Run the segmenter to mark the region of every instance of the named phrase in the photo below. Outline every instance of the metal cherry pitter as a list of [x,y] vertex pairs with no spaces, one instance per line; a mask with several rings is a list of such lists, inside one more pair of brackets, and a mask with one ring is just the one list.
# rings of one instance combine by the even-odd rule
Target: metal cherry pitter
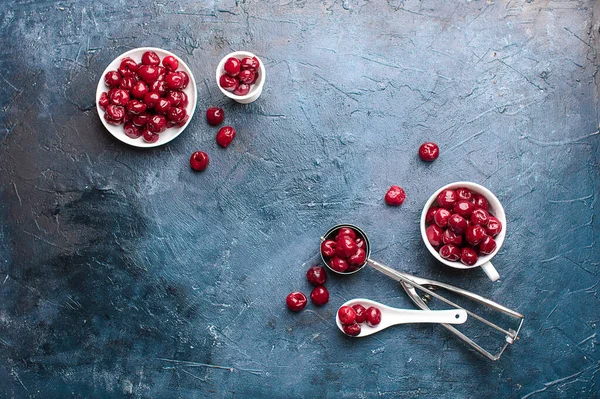
[[[357,235],[364,240],[366,256],[364,263],[351,271],[339,272],[333,269],[328,258],[320,251],[323,262],[334,273],[345,275],[356,273],[368,265],[400,283],[411,300],[421,309],[430,311],[429,302],[435,298],[457,309],[463,309],[472,318],[504,335],[504,343],[496,354],[492,354],[452,325],[444,323],[440,324],[482,355],[491,360],[498,360],[509,344],[513,344],[518,339],[518,335],[524,320],[524,315],[472,292],[444,283],[419,277],[393,269],[370,258],[370,243],[365,232],[358,227],[350,224],[340,224],[331,228],[321,238],[321,242],[335,238],[340,228],[349,228],[354,230]],[[477,314],[465,308],[435,292],[441,289],[445,290],[454,295],[459,296],[478,303],[493,311],[500,313],[516,320],[516,330],[511,328],[505,329]],[[416,290],[422,291],[421,296]]]

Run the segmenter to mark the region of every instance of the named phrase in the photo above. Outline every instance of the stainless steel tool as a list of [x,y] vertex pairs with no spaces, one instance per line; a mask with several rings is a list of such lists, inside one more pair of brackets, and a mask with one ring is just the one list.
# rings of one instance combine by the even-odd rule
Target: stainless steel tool
[[[356,226],[348,224],[341,224],[333,227],[322,237],[321,241],[334,238],[338,230],[345,227],[351,228],[362,237],[365,243],[366,261],[358,268],[351,272],[340,273],[330,267],[329,260],[321,254],[324,264],[332,271],[338,274],[353,274],[368,265],[389,277],[400,282],[411,300],[421,309],[429,310],[428,302],[432,298],[436,298],[457,309],[464,309],[469,316],[505,335],[505,342],[500,350],[494,355],[450,324],[440,324],[443,326],[481,354],[491,360],[498,360],[507,347],[518,339],[518,335],[524,320],[524,315],[488,299],[463,289],[447,284],[428,279],[421,278],[410,274],[398,271],[375,261],[370,258],[370,243],[366,234],[363,230]],[[434,291],[444,289],[485,306],[517,320],[518,324],[515,330],[511,328],[506,329],[447,299]],[[421,296],[417,290],[423,291]]]

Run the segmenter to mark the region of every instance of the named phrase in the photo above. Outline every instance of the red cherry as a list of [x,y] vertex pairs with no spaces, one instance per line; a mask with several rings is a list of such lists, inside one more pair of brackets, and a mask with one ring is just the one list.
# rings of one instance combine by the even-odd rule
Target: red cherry
[[366,320],[368,325],[372,327],[376,326],[377,325],[381,322],[381,312],[378,308],[374,307],[369,307],[366,311]]
[[158,74],[157,78],[155,79],[158,81],[164,81],[167,73],[167,69],[162,66],[157,66]]
[[475,209],[483,209],[487,211],[488,211],[489,207],[489,205],[487,199],[482,195],[478,194],[474,194],[472,197],[474,204]]
[[119,68],[119,73],[124,77],[135,77],[137,72],[139,68],[139,66],[133,59],[129,57],[124,57],[121,61]]
[[306,274],[307,280],[314,286],[320,286],[324,284],[327,280],[327,276],[326,272],[324,268],[319,266],[314,266],[309,268]]
[[107,92],[102,92],[99,100],[98,103],[101,109],[105,110],[106,108],[110,103]]
[[198,171],[202,171],[206,169],[208,167],[209,163],[209,157],[207,153],[202,151],[196,151],[191,155],[190,160],[190,165],[193,170]]
[[143,101],[147,106],[147,109],[151,109],[155,107],[155,106],[161,99],[160,95],[158,93],[154,92],[149,92],[144,96]]
[[232,77],[237,77],[240,72],[241,68],[241,64],[240,60],[234,57],[229,57],[224,64],[224,69],[227,74]]
[[466,200],[459,200],[454,204],[453,208],[453,212],[467,218],[471,215],[474,209],[473,205],[470,201]]
[[312,301],[315,305],[320,306],[324,305],[328,302],[329,298],[329,293],[326,288],[327,287],[321,286],[316,286],[312,291],[310,295],[310,297]]
[[486,228],[486,230],[487,234],[493,237],[494,237],[499,234],[502,230],[502,224],[499,219],[495,217],[490,215]]
[[441,247],[439,251],[440,256],[444,259],[451,261],[456,261],[460,259],[461,255],[461,249],[458,247],[454,245],[449,244]]
[[126,124],[125,122],[123,129],[125,134],[129,137],[133,139],[136,139],[142,136],[142,132],[141,128],[135,125],[131,122],[127,122]]
[[462,263],[468,266],[470,266],[474,265],[477,261],[478,260],[478,256],[475,250],[469,247],[463,247],[461,251],[461,255],[460,259]]
[[237,95],[238,96],[243,96],[249,93],[250,89],[251,88],[249,84],[243,83],[242,83],[238,85],[238,87],[233,90],[233,94]]
[[336,240],[342,237],[343,236],[349,236],[352,240],[356,239],[356,234],[354,230],[350,228],[345,227],[339,229],[337,234],[336,236]]
[[142,81],[137,81],[131,89],[131,94],[134,98],[139,99],[143,99],[145,95],[149,92],[149,88],[147,84]]
[[157,81],[158,74],[159,72],[156,66],[148,65],[142,65],[138,70],[138,74],[141,79],[148,84],[152,84],[156,79]]
[[215,126],[216,126],[222,123],[224,119],[224,112],[222,108],[216,107],[212,107],[207,109],[206,114],[207,121],[210,125]]
[[180,89],[183,87],[184,81],[182,75],[178,73],[172,72],[167,74],[165,78],[165,82],[169,89]]
[[114,89],[109,92],[109,99],[111,103],[117,105],[121,106],[125,106],[129,101],[130,99],[129,94],[126,90],[122,89]]
[[457,200],[455,191],[448,189],[446,189],[439,193],[437,197],[437,201],[439,206],[447,209],[452,209]]
[[181,76],[183,80],[183,84],[181,88],[182,89],[188,88],[187,87],[188,85],[190,80],[189,75],[184,71],[177,71],[177,73]]
[[144,103],[138,100],[133,99],[128,102],[126,106],[126,110],[130,113],[134,115],[138,115],[146,111],[147,107]]
[[332,269],[337,272],[343,273],[344,272],[348,269],[348,264],[346,260],[342,258],[338,257],[333,257],[335,258],[331,259],[329,264]]
[[257,58],[255,57],[246,57],[241,60],[241,69],[244,70],[251,70],[255,72],[259,71],[260,64]]
[[432,246],[437,247],[441,245],[442,243],[442,236],[443,232],[442,228],[438,226],[435,224],[428,226],[426,230],[426,235],[429,242]]
[[447,226],[451,213],[450,211],[444,208],[440,208],[435,214],[434,217],[434,221],[436,225],[443,228]]
[[178,92],[181,96],[181,103],[178,105],[185,108],[188,106],[188,98],[185,92]]
[[361,248],[357,248],[356,252],[348,258],[348,263],[353,266],[358,266],[363,265],[366,259],[366,254],[365,250]]
[[356,313],[354,309],[352,307],[348,306],[341,306],[339,309],[337,314],[339,319],[342,324],[351,324],[355,323],[356,319]]
[[167,113],[171,107],[171,105],[170,101],[164,98],[160,98],[153,108],[154,108],[154,112],[161,114],[167,114]]
[[480,253],[487,255],[492,253],[496,250],[497,244],[495,240],[490,236],[486,236],[481,242],[478,247]]
[[127,91],[130,91],[135,84],[137,83],[137,80],[133,77],[129,76],[127,77],[123,77],[120,82],[119,87],[121,89],[123,89]]
[[326,257],[333,257],[335,254],[336,242],[332,240],[326,240],[321,243],[321,250],[322,254]]
[[148,143],[154,143],[158,141],[159,137],[159,135],[155,133],[151,132],[147,129],[144,129],[143,132],[143,140]]
[[168,121],[170,121],[174,123],[178,123],[184,120],[184,119],[187,115],[187,113],[185,109],[180,107],[170,107],[167,113],[167,117]]
[[351,237],[347,236],[341,236],[336,242],[336,256],[343,258],[347,258],[355,254],[358,249],[355,242]]
[[250,84],[254,83],[255,77],[255,73],[253,70],[247,69],[241,71],[238,76],[238,80],[243,83]]
[[138,115],[134,115],[132,121],[134,125],[141,127],[145,126],[147,122],[151,115],[147,112],[145,112]]
[[172,90],[168,90],[164,98],[168,100],[170,100],[169,101],[173,107],[179,106],[186,107],[182,105],[183,99],[183,92]]
[[478,244],[485,238],[487,234],[485,229],[478,225],[471,225],[466,229],[465,236],[466,242],[474,246]]
[[358,237],[360,238],[355,239],[355,242],[358,248],[361,248],[366,250],[366,246],[365,242],[362,238]]
[[188,123],[190,116],[189,114],[186,114],[184,118],[179,122],[176,122],[168,121],[171,122],[177,127],[182,127],[186,125]]
[[160,63],[160,57],[153,51],[147,51],[143,53],[141,58],[142,64],[147,65],[158,66]]
[[239,84],[238,80],[234,78],[227,75],[222,75],[220,78],[219,83],[222,88],[227,91],[233,92],[238,86]]
[[105,75],[104,79],[106,86],[111,87],[118,87],[120,83],[122,77],[118,71],[110,71]]
[[289,309],[296,312],[300,311],[305,308],[307,303],[307,299],[305,295],[301,292],[291,292],[286,298],[286,304]]
[[490,215],[489,214],[486,210],[482,209],[475,209],[472,214],[470,218],[471,223],[473,224],[477,224],[482,226],[486,226],[488,223]]
[[457,246],[462,246],[463,236],[455,233],[449,229],[446,229],[442,235],[442,240],[444,244],[451,244]]
[[448,222],[448,228],[454,232],[455,233],[461,235],[465,232],[468,226],[468,224],[467,220],[463,217],[457,214],[453,214],[449,217]]
[[125,116],[123,120],[125,123],[130,122],[132,122],[133,118],[135,115],[129,112],[126,112]]
[[156,92],[162,97],[166,95],[167,91],[167,84],[163,81],[159,80],[155,80],[150,86],[150,91]]
[[173,56],[169,55],[165,57],[164,57],[162,61],[163,66],[168,70],[172,71],[176,71],[177,70],[179,65],[178,60]]
[[367,317],[366,312],[366,308],[360,304],[356,304],[351,307],[355,310],[356,316],[356,323],[361,323],[365,322]]
[[463,187],[460,187],[455,189],[456,197],[457,195],[457,200],[471,200],[472,196],[472,195],[471,191],[467,188]]
[[[125,121],[123,120],[115,120],[110,117],[108,113],[105,112],[104,117],[105,120],[108,124],[117,126],[122,124]],[[111,106],[115,106],[113,105],[109,105],[109,107]]]
[[352,323],[354,324],[343,325],[343,329],[344,333],[350,336],[357,336],[361,333],[361,328],[359,324],[357,323]]
[[218,132],[216,136],[216,140],[219,145],[224,148],[231,144],[236,134],[236,133],[235,129],[230,126],[226,126],[221,128]]
[[401,205],[404,201],[406,197],[406,193],[401,187],[393,185],[388,190],[385,196],[385,201],[387,205],[393,206],[397,206]]
[[438,158],[439,154],[439,148],[435,143],[431,142],[426,142],[421,145],[419,149],[419,155],[422,160],[427,162],[431,162]]
[[430,224],[434,222],[434,216],[438,209],[440,209],[439,207],[435,206],[431,206],[427,212],[426,215],[426,224]]
[[166,119],[164,115],[155,114],[155,115],[150,116],[146,126],[149,131],[153,133],[161,133],[165,131],[166,129]]
[[106,107],[106,111],[105,116],[106,116],[118,124],[124,119],[126,112],[124,107],[122,106],[117,105],[113,104],[111,104]]

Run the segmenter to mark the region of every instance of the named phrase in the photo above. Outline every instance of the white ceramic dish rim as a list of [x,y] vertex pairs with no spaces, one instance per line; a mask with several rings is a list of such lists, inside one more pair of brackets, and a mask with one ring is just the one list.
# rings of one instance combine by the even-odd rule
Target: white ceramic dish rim
[[[173,140],[181,134],[189,124],[195,111],[197,102],[197,89],[195,79],[188,65],[180,58],[175,54],[161,48],[149,47],[142,47],[133,49],[127,51],[116,58],[108,65],[102,74],[98,83],[96,94],[96,107],[101,121],[107,130],[116,138],[122,142],[129,145],[141,148],[150,148],[163,145]],[[147,51],[154,51],[162,58],[168,55],[175,57],[179,63],[179,69],[185,71],[189,76],[190,82],[184,91],[188,96],[189,103],[186,109],[189,116],[187,123],[182,127],[177,129],[171,128],[160,134],[158,142],[152,143],[147,143],[142,138],[134,139],[127,136],[123,131],[123,125],[116,126],[110,125],[105,121],[104,116],[105,111],[101,109],[98,103],[102,92],[110,90],[104,83],[104,77],[109,71],[118,69],[121,59],[127,57],[132,57],[136,62],[140,62],[141,55]]]
[[[247,100],[255,96],[258,98],[257,93],[259,96],[262,92],[266,76],[264,64],[261,58],[250,52],[244,51],[236,51],[228,54],[221,59],[216,69],[216,83],[222,93],[233,100],[240,101]],[[224,64],[229,57],[241,58],[250,57],[256,57],[259,61],[260,64],[259,69],[259,76],[253,87],[251,89],[245,96],[239,96],[222,88],[219,83],[221,76],[225,73],[224,68]]]

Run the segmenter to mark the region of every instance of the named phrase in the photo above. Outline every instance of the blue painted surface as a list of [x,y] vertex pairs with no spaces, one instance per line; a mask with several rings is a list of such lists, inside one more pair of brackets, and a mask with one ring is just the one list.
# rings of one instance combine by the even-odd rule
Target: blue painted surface
[[[600,380],[598,212],[598,6],[592,1],[471,1],[467,2],[342,0],[270,2],[228,0],[212,2],[3,2],[0,6],[0,107],[0,396],[19,398],[76,397],[217,397],[439,397],[456,398],[479,397],[596,397]],[[366,340],[347,339],[335,329],[334,314],[340,303],[355,297],[367,297],[394,306],[414,308],[397,284],[371,269],[345,278],[329,275],[330,303],[292,315],[285,309],[284,298],[292,290],[310,291],[303,273],[317,261],[318,237],[337,222],[353,222],[369,232],[374,258],[396,268],[472,290],[526,314],[520,340],[495,363],[481,358],[440,327],[408,325],[390,329]],[[194,71],[200,93],[196,114],[185,133],[169,145],[153,150],[136,150],[117,142],[101,125],[93,103],[96,84],[105,66],[123,51],[140,46],[158,46],[179,54]],[[481,271],[456,272],[436,263],[422,244],[418,228],[419,213],[430,194],[445,183],[465,179],[485,185],[503,201],[508,219],[508,238],[494,261],[503,279],[492,284]],[[242,107],[222,97],[214,83],[214,68],[223,55],[238,49],[251,50],[263,58],[269,74],[264,93],[256,103]],[[202,113],[211,105],[224,106],[227,122],[239,131],[234,143],[225,150],[218,147]],[[385,207],[382,196],[392,183],[403,186],[409,197],[400,208]],[[416,156],[419,144],[429,140],[439,143],[442,157],[429,165]],[[197,175],[188,166],[189,155],[199,148],[211,155],[210,169]],[[477,339],[493,338],[490,334],[475,333]]]

